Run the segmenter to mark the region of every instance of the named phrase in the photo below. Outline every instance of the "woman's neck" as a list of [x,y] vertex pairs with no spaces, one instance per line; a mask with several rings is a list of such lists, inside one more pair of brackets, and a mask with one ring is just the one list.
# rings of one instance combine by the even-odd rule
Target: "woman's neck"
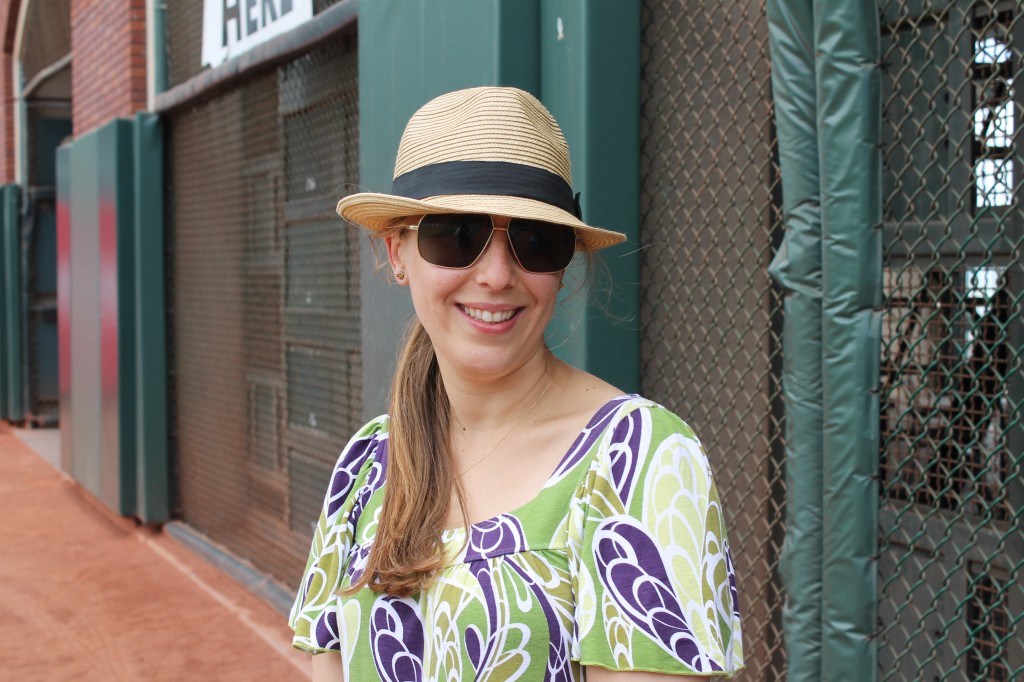
[[502,377],[486,380],[461,374],[452,367],[440,366],[446,392],[450,402],[454,428],[466,429],[478,433],[501,428],[515,418],[543,392],[559,373],[560,362],[546,349],[542,349],[520,367]]

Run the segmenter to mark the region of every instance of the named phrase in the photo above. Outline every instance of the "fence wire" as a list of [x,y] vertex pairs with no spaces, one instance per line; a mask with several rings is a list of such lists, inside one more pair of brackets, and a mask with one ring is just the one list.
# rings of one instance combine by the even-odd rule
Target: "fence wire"
[[781,356],[781,294],[770,281],[766,270],[782,230],[776,195],[779,189],[773,133],[767,24],[763,2],[736,1],[695,3],[678,0],[644,0],[641,101],[641,377],[645,394],[680,413],[701,436],[714,466],[730,529],[729,538],[739,578],[746,664],[741,680],[784,680],[786,669],[781,628],[782,593],[777,571],[783,535],[785,490],[782,447]]
[[172,438],[176,479],[176,515],[288,587],[298,583],[333,461],[359,424],[361,380],[358,234],[339,221],[333,210],[338,197],[352,191],[358,184],[358,64],[354,35],[348,35],[169,118],[169,309],[172,345]]
[[1024,640],[1022,636],[1024,541],[1020,526],[1024,497],[1021,468],[1024,446],[1022,350],[1024,339],[1022,246],[1024,218],[1019,194],[1023,167],[1017,124],[1021,110],[1021,91],[1013,84],[1022,63],[1024,21],[1021,2],[967,2],[937,3],[896,0],[880,3],[883,51],[885,238],[882,379],[879,641],[880,680],[1007,681],[1024,677]]

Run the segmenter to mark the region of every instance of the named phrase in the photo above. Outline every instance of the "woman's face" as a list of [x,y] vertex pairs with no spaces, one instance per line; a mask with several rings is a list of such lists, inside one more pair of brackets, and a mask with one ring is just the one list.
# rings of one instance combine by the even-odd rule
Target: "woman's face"
[[543,334],[554,311],[562,273],[536,274],[523,271],[509,250],[507,232],[508,217],[493,216],[495,230],[485,250],[473,265],[465,269],[448,269],[435,266],[422,259],[417,248],[415,231],[408,231],[387,239],[389,260],[395,272],[404,271],[405,278],[395,280],[410,287],[413,304],[418,318],[431,338],[442,369],[450,368],[472,380],[491,380],[501,378],[521,367],[544,347]]

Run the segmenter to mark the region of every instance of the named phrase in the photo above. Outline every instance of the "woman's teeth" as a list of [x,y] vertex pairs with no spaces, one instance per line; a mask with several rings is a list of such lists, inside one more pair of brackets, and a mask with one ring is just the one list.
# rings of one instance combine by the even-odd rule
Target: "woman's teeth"
[[510,310],[495,312],[488,311],[462,306],[464,312],[474,319],[487,323],[500,323],[508,320],[515,315],[516,310]]

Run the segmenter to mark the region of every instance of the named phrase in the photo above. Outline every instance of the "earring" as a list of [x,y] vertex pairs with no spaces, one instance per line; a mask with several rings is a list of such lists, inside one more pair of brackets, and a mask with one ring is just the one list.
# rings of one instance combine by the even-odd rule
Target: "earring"
[[566,284],[565,286],[564,282],[560,282],[559,288],[560,290],[565,288]]
[[406,274],[404,271],[396,271],[395,276],[396,280],[401,281],[405,280]]

